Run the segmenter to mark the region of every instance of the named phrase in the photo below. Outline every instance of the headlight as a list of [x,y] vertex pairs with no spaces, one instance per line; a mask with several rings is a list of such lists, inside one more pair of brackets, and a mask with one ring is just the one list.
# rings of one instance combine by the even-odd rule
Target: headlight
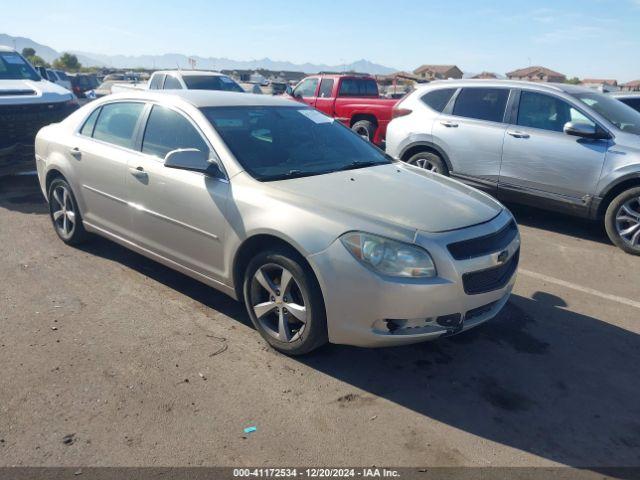
[[396,241],[375,235],[361,232],[351,232],[342,236],[341,240],[343,244],[355,258],[366,266],[384,275],[409,278],[416,278],[435,277],[437,273],[432,259],[428,252],[418,246]]

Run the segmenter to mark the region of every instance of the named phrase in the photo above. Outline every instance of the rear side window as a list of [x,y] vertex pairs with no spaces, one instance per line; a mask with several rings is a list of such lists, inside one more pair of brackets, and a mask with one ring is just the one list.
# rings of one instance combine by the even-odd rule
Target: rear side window
[[440,112],[442,112],[447,105],[456,90],[455,87],[451,89],[442,89],[431,91],[421,97],[422,101],[428,106],[434,110]]
[[334,80],[326,78],[321,81],[319,95],[320,98],[331,98],[334,84]]
[[164,81],[166,75],[162,74],[156,74],[158,75],[154,75],[152,79],[149,87],[151,90],[155,90],[162,89],[162,88]]
[[185,148],[194,148],[204,152],[209,152],[209,148],[196,128],[182,115],[168,108],[157,105],[153,107],[146,126],[142,148],[142,152],[164,159],[167,153],[173,150]]
[[134,137],[136,125],[144,107],[143,103],[123,102],[104,105],[95,125],[93,138],[109,143],[130,149],[134,149]]
[[171,75],[168,75],[164,83],[164,89],[182,89],[182,86],[177,78]]
[[378,96],[378,89],[375,80],[366,78],[344,78],[340,85],[339,96],[343,97]]
[[80,129],[80,134],[91,137],[93,134],[95,125],[100,112],[101,108],[98,108],[92,112],[85,122],[81,130]]
[[460,92],[453,111],[453,115],[495,122],[502,122],[503,120],[509,93],[509,89],[481,88],[465,88]]

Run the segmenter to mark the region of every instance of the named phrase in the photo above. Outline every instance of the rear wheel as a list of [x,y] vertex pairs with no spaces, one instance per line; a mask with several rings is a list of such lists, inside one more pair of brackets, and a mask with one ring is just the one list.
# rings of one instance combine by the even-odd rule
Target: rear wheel
[[368,120],[361,120],[354,123],[352,127],[352,130],[364,139],[371,142],[374,138],[376,130],[376,127],[374,123]]
[[626,252],[635,255],[640,255],[640,187],[636,187],[621,193],[613,200],[607,209],[605,216],[605,225],[608,236],[614,244]]
[[301,261],[295,253],[286,249],[274,249],[258,254],[249,264],[245,274],[243,293],[247,310],[254,325],[263,337],[273,348],[289,355],[299,355],[307,353],[327,343],[326,317],[323,299],[315,276]]
[[81,215],[79,211],[75,197],[68,182],[62,178],[56,178],[50,183],[48,195],[50,214],[55,231],[61,240],[67,244],[72,245],[76,245],[85,241],[88,235],[83,226]]
[[433,152],[423,151],[414,155],[407,160],[407,163],[432,172],[447,176],[450,174],[445,163],[441,157]]

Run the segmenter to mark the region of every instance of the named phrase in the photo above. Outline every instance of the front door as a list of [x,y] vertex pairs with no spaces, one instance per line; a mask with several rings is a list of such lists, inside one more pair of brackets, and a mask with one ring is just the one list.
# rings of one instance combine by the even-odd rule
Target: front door
[[164,158],[169,151],[182,148],[196,148],[210,153],[210,147],[194,124],[181,112],[154,104],[149,115],[142,143],[142,152],[130,161],[127,182],[132,204],[132,225],[136,243],[152,252],[191,270],[217,280],[224,276],[223,248],[227,226],[225,212],[231,186],[226,179],[212,177],[202,173],[165,167]]
[[499,189],[509,190],[514,188],[534,194],[555,197],[559,200],[580,205],[585,203],[585,196],[594,193],[603,165],[610,141],[601,139],[588,139],[565,134],[563,130],[566,122],[573,122],[595,124],[588,116],[563,99],[550,94],[522,90],[517,114],[507,130],[504,143],[502,165],[500,173]]
[[310,77],[305,79],[296,86],[293,92],[294,98],[298,99],[303,102],[310,106],[315,107],[317,98],[317,93],[319,82],[319,77]]
[[506,129],[504,121],[506,107],[510,92],[508,88],[485,88],[472,87],[462,89],[458,95],[453,106],[444,111],[434,123],[432,133],[435,141],[448,154],[453,174],[472,178],[496,186],[498,181],[504,136]]

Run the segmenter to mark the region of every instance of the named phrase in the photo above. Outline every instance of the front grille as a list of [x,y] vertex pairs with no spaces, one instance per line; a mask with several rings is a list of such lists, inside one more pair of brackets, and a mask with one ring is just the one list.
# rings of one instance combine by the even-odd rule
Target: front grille
[[479,317],[491,311],[498,302],[492,302],[492,303],[473,309],[467,312],[465,316],[465,321],[471,320],[475,318]]
[[487,255],[491,253],[503,250],[515,239],[518,233],[517,227],[515,221],[511,220],[507,225],[497,232],[481,237],[449,244],[447,248],[455,260],[464,260]]
[[515,272],[518,266],[520,249],[518,249],[508,262],[502,265],[479,271],[464,274],[462,278],[465,292],[469,295],[481,294],[502,288],[507,284]]
[[32,146],[36,135],[40,128],[49,124],[59,122],[75,109],[69,106],[64,102],[58,102],[56,103],[18,105],[8,105],[0,107],[0,130],[2,133],[0,136],[0,149],[10,147],[19,144],[28,145]]

